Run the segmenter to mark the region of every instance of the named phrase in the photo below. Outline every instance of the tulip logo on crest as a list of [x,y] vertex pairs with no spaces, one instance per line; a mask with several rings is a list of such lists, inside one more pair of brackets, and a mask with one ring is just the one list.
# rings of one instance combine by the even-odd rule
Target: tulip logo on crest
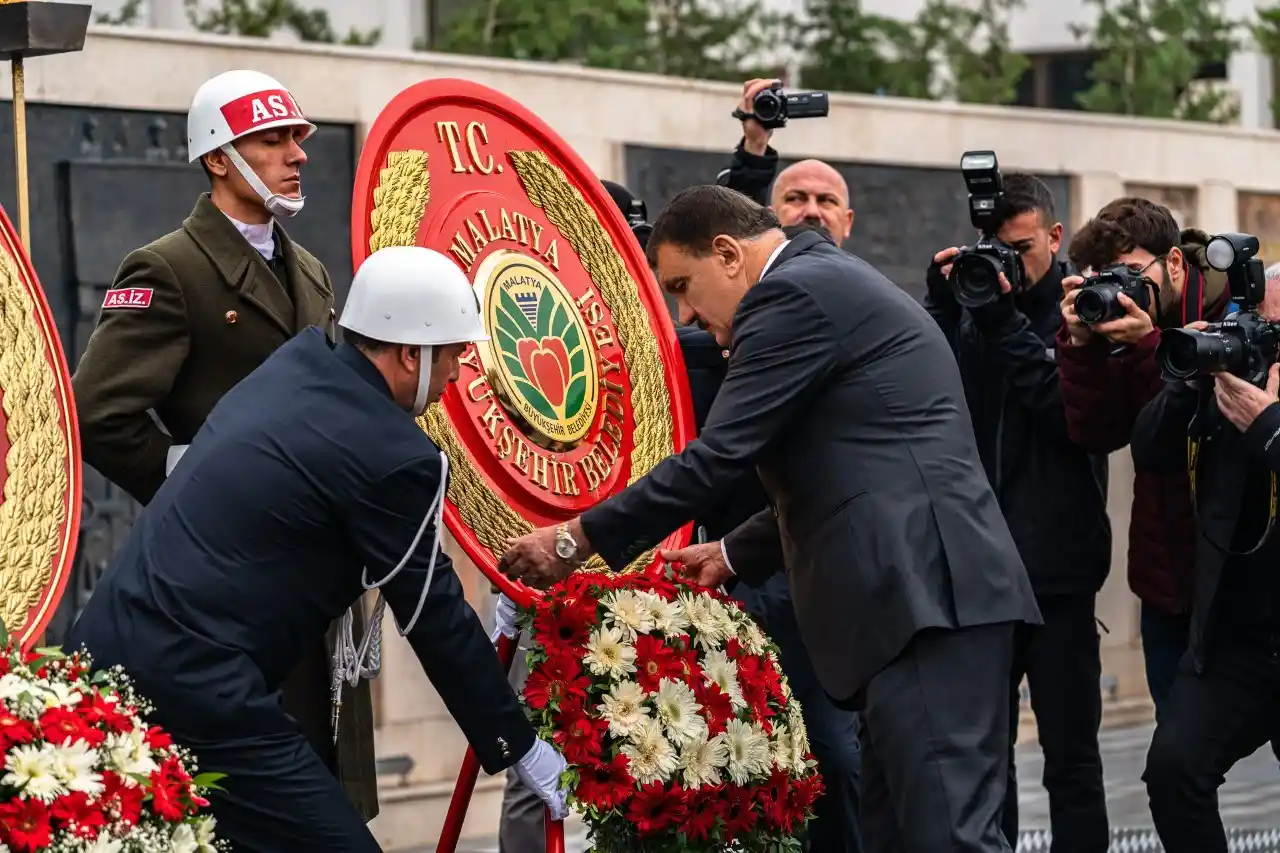
[[546,446],[559,448],[575,446],[590,430],[598,408],[599,380],[596,361],[585,325],[569,293],[548,269],[526,256],[511,251],[493,254],[476,274],[477,284],[485,289],[486,318],[491,337],[488,361],[504,404],[533,430],[535,440]]

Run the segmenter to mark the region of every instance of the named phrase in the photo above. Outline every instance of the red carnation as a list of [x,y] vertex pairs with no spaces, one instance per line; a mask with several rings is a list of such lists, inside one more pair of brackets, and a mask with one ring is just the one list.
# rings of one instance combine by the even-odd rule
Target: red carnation
[[735,637],[731,637],[726,640],[724,650],[726,657],[732,660],[739,660],[745,653],[745,649],[739,640]]
[[594,720],[582,714],[567,722],[558,721],[554,735],[554,740],[567,762],[574,765],[582,765],[597,762],[602,758],[603,738],[608,726],[605,720]]
[[98,800],[109,816],[127,826],[133,826],[140,820],[145,791],[138,785],[127,786],[122,778],[113,772],[107,770],[103,775],[104,789]]
[[691,793],[688,817],[684,826],[685,833],[694,840],[707,840],[716,828],[718,817],[715,804],[722,794],[724,785],[704,786]]
[[118,733],[130,732],[134,727],[133,719],[119,709],[118,702],[108,699],[95,689],[91,696],[85,698],[75,706],[77,713],[90,725],[102,724],[110,731]]
[[35,740],[37,734],[35,725],[28,721],[20,719],[6,710],[4,704],[0,702],[0,755],[4,754],[14,745],[30,743]]
[[537,643],[548,648],[560,648],[581,649],[588,641],[592,630],[597,624],[598,605],[594,599],[583,596],[554,600],[539,608],[534,618],[533,629]]
[[51,804],[50,816],[54,825],[82,838],[93,839],[97,837],[99,829],[105,825],[105,816],[100,805],[91,801],[86,793],[75,791],[59,797]]
[[767,783],[756,788],[756,797],[766,821],[774,828],[784,829],[790,826],[795,819],[793,805],[790,796],[790,783],[787,775],[775,769]]
[[79,740],[89,740],[91,730],[80,715],[70,709],[59,707],[46,709],[39,719],[39,725],[45,739],[51,743],[61,745]]
[[582,672],[580,663],[573,657],[553,650],[553,654],[539,665],[529,675],[524,690],[524,694],[529,706],[537,710],[545,709],[552,706],[559,707],[560,703],[569,698],[582,695],[590,688],[591,682]]
[[805,777],[793,781],[791,789],[791,808],[799,814],[807,815],[817,800],[825,790],[825,786],[820,774],[815,772]]
[[145,742],[152,750],[162,750],[171,747],[173,743],[172,739],[168,733],[158,726],[149,726],[144,735]]
[[647,691],[658,691],[661,679],[681,680],[684,676],[684,667],[676,651],[665,644],[661,638],[650,634],[639,635],[635,645],[636,655],[636,679],[639,685]]
[[628,808],[627,815],[630,822],[634,825],[641,836],[653,834],[673,825],[678,825],[686,819],[688,814],[685,792],[678,783],[674,783],[669,791],[664,789],[662,783],[655,781],[641,787],[632,800]]
[[730,838],[734,838],[751,830],[757,822],[759,815],[753,808],[753,799],[751,791],[735,784],[726,787],[717,803],[718,810],[725,822],[726,832]]
[[705,683],[704,670],[698,662],[698,653],[696,649],[686,648],[678,652],[677,656],[682,669],[682,678],[685,683],[696,691],[698,685]]
[[628,771],[628,759],[621,753],[606,764],[593,763],[578,768],[579,782],[575,793],[578,798],[600,810],[610,810],[620,805],[630,797],[635,787],[635,781]]
[[177,757],[169,755],[150,776],[152,798],[151,802],[152,810],[167,821],[181,821],[189,807],[186,795],[192,779],[182,767]]
[[10,673],[10,650],[6,649],[0,649],[0,676]]
[[696,699],[703,709],[708,728],[709,735],[713,737],[725,731],[727,727],[727,722],[735,717],[730,697],[717,684],[704,682],[693,686]]
[[0,803],[0,827],[4,828],[8,846],[19,853],[33,853],[51,845],[51,828],[48,808],[41,800],[34,798],[16,798],[5,803]]

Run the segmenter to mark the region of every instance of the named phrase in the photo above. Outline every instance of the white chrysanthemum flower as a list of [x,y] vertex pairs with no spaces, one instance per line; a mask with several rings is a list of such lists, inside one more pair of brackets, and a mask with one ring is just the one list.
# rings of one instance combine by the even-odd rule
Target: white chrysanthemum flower
[[748,618],[737,625],[737,634],[739,641],[750,654],[760,655],[765,653],[767,646],[767,640],[760,628],[753,620]]
[[50,802],[68,791],[55,773],[54,760],[48,744],[18,746],[9,752],[5,765],[7,772],[0,779],[0,785],[19,788],[26,797],[39,799],[45,802]]
[[36,683],[43,693],[43,701],[46,708],[61,707],[72,707],[81,701],[83,697],[77,688],[66,683],[41,679]]
[[726,638],[733,636],[738,628],[734,618],[734,612],[722,602],[717,599],[705,596],[706,607],[709,615],[716,625],[720,633]]
[[199,847],[195,833],[189,824],[183,823],[176,825],[170,838],[170,848],[168,853],[198,853]]
[[727,617],[723,617],[710,606],[715,603],[723,614],[724,609],[718,602],[708,596],[682,592],[679,596],[679,604],[695,633],[695,644],[708,651],[719,649],[728,635],[726,628]]
[[642,600],[652,616],[654,625],[654,630],[668,636],[677,636],[685,634],[690,624],[683,610],[677,602],[667,600],[655,594],[648,592],[639,592]]
[[617,679],[635,671],[636,651],[634,647],[624,641],[622,631],[615,627],[601,627],[593,631],[586,647],[587,651],[584,660],[589,671],[598,676],[607,676]]
[[641,785],[656,781],[666,782],[678,765],[678,756],[672,745],[664,735],[658,721],[650,718],[643,721],[632,733],[620,750],[629,760],[629,771],[633,778]]
[[58,746],[51,746],[49,750],[52,757],[53,772],[68,791],[78,791],[93,796],[103,792],[103,777],[95,770],[99,757],[97,751],[82,740]]
[[[784,676],[781,680],[781,690],[784,700],[789,702],[794,697],[789,682]],[[768,658],[779,673],[782,673],[782,667],[777,655],[774,651],[768,651]]]
[[793,735],[785,723],[779,723],[774,726],[770,747],[772,762],[780,771],[789,772],[794,765],[795,755]]
[[126,733],[109,735],[103,749],[105,764],[124,778],[128,779],[135,775],[147,776],[158,768],[145,741],[142,730],[136,729]]
[[691,688],[685,682],[662,678],[654,700],[657,717],[668,737],[676,744],[683,744],[706,733],[706,723],[698,713],[701,708]]
[[195,834],[199,853],[216,853],[214,829],[216,825],[216,819],[211,816],[205,816],[197,820],[195,827]]
[[652,632],[654,625],[653,616],[638,594],[629,590],[617,590],[606,595],[600,600],[606,609],[606,622],[619,630],[625,640],[634,641],[639,634]]
[[39,694],[39,690],[34,682],[25,678],[18,674],[10,672],[0,676],[0,701],[11,702],[16,704],[24,694],[33,695]]
[[768,739],[755,725],[734,719],[728,722],[726,730],[722,735],[728,750],[727,770],[731,780],[737,784],[746,784],[752,776],[766,774],[772,764]]
[[807,728],[803,717],[801,703],[797,700],[792,700],[787,707],[787,723],[792,733],[796,749],[803,755],[811,750],[807,734]]
[[96,839],[85,848],[84,853],[119,853],[123,848],[124,840],[112,838],[110,834],[105,830],[100,832]]
[[708,740],[705,730],[698,738],[685,743],[681,749],[679,759],[679,766],[685,787],[696,788],[706,785],[719,785],[723,780],[719,770],[726,765],[728,758],[728,750],[723,738],[719,736]]
[[608,722],[610,733],[618,737],[627,737],[649,718],[649,713],[644,704],[647,694],[636,682],[627,680],[616,683],[612,686],[609,693],[602,698],[600,709],[601,718]]
[[705,654],[702,660],[704,674],[708,682],[717,685],[730,699],[732,705],[735,709],[745,707],[746,703],[738,679],[736,662],[729,659],[723,651],[715,650]]

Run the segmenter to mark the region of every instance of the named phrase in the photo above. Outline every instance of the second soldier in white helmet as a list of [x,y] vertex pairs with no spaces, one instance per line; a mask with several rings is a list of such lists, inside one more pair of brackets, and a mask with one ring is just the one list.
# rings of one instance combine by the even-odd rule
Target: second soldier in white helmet
[[223,398],[136,526],[72,631],[71,645],[85,644],[98,666],[122,665],[157,708],[153,718],[199,757],[201,770],[228,774],[211,800],[218,831],[240,852],[372,853],[380,849],[355,808],[279,703],[280,687],[307,647],[366,590],[379,590],[373,634],[344,636],[341,675],[350,680],[377,668],[378,622],[386,606],[488,774],[513,767],[559,818],[568,813],[558,779],[566,764],[552,746],[536,737],[439,542],[449,463],[414,420],[458,378],[459,358],[470,342],[487,339],[467,277],[449,258],[428,249],[409,247],[376,251],[358,269],[343,316],[344,342],[334,346],[320,329],[309,329],[284,346]]
[[[255,70],[233,70],[211,77],[193,96],[188,115],[188,149],[193,169],[202,168],[210,188],[199,196],[190,215],[172,232],[128,254],[121,264],[73,380],[85,461],[144,505],[150,502],[213,408],[228,391],[301,330],[313,326],[332,327],[334,296],[330,277],[321,262],[291,239],[280,222],[302,210],[306,142],[316,129],[283,83]],[[284,687],[284,704],[368,820],[378,813],[371,704],[367,683],[350,691],[343,708],[343,736],[334,744],[329,715],[330,662],[337,626],[328,638],[317,637]]]

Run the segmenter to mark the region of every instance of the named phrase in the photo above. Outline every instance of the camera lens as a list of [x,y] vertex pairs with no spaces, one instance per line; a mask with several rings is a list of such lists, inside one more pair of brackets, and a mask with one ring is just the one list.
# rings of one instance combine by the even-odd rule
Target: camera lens
[[1102,284],[1082,288],[1075,302],[1076,313],[1080,320],[1089,325],[1093,325],[1122,316],[1126,313],[1117,300],[1121,289],[1118,285]]
[[1186,379],[1203,374],[1232,369],[1239,356],[1239,352],[1233,341],[1219,332],[1207,333],[1194,330],[1172,329],[1164,331],[1156,356],[1162,372],[1176,379]]
[[984,306],[998,299],[1001,293],[999,277],[1002,270],[999,261],[988,256],[975,254],[962,254],[955,261],[950,275],[950,279],[957,302],[962,306],[972,308]]
[[755,117],[760,121],[767,122],[777,119],[781,113],[783,101],[773,90],[766,90],[757,94],[753,102],[753,109]]

